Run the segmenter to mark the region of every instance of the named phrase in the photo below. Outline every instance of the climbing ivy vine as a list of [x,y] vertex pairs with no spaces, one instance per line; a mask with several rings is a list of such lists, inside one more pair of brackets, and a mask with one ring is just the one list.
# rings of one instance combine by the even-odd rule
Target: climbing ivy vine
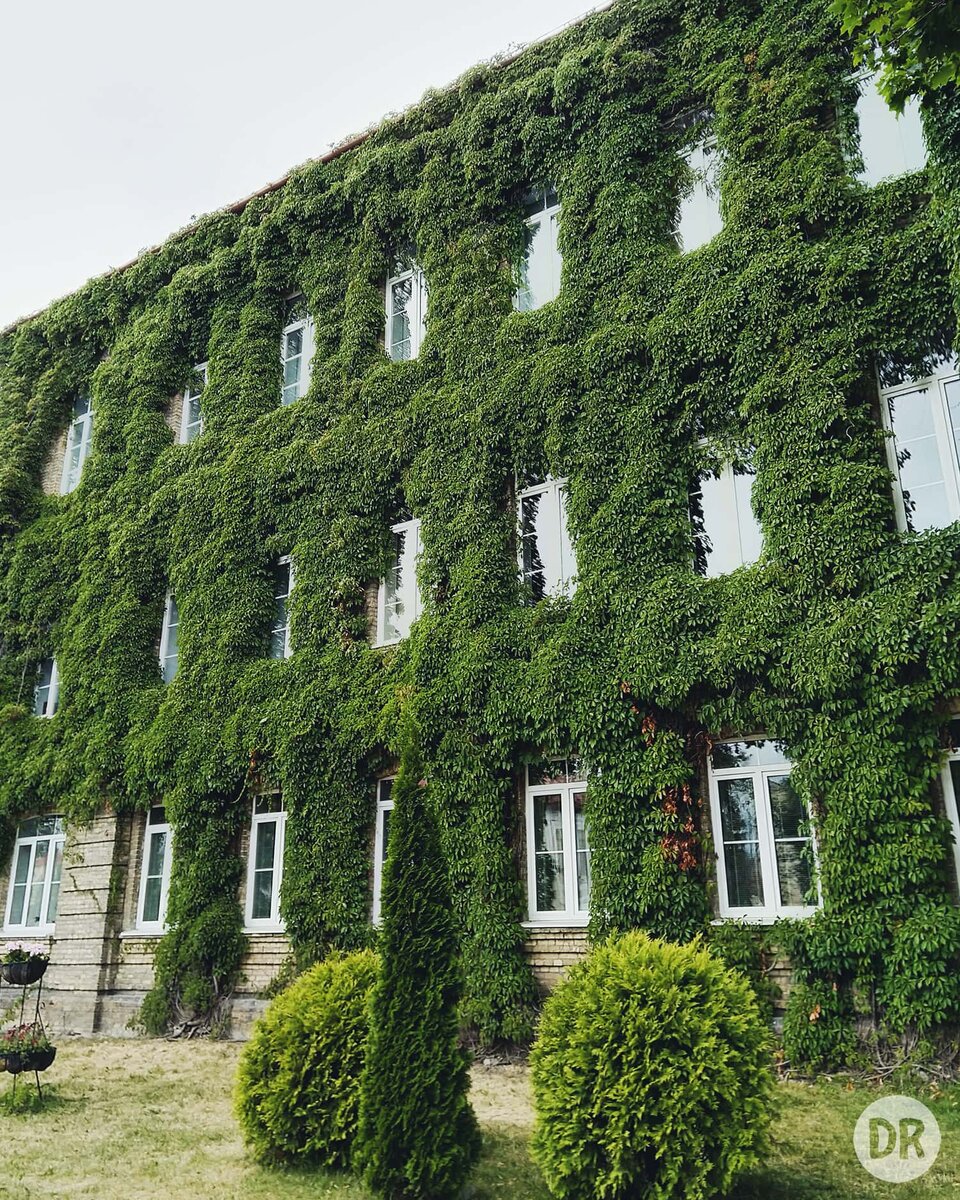
[[[80,820],[106,804],[121,812],[164,802],[176,833],[170,917],[144,1019],[158,1029],[183,1012],[214,1014],[236,984],[243,957],[239,844],[255,785],[282,787],[290,818],[282,906],[298,960],[368,943],[373,777],[401,756],[404,729],[416,724],[449,858],[466,963],[466,1014],[486,1039],[527,1035],[536,997],[523,946],[515,773],[524,756],[575,748],[592,766],[593,935],[635,926],[682,940],[711,918],[699,778],[708,733],[762,731],[787,742],[818,829],[824,912],[790,933],[799,972],[867,1000],[896,1029],[960,1016],[960,961],[946,828],[931,789],[939,768],[944,701],[960,693],[960,527],[905,538],[896,530],[873,372],[879,354],[916,370],[953,339],[960,282],[960,103],[945,87],[924,114],[934,161],[927,171],[870,189],[855,181],[852,58],[825,6],[808,1],[621,0],[511,61],[477,68],[338,156],[297,169],[282,188],[212,217],[0,336],[0,629],[0,808],[10,829],[20,813],[50,807]],[[693,573],[688,496],[704,432],[755,447],[755,503],[766,541],[761,563],[712,580]],[[580,577],[575,597],[525,605],[517,576],[511,478],[565,475]],[[388,563],[390,526],[405,508],[422,518],[424,615],[403,645],[380,651],[369,644],[364,591]],[[522,194],[547,180],[559,188],[564,276],[559,298],[532,314],[512,311],[512,267],[522,243]],[[682,256],[671,238],[694,114],[708,112],[723,155],[724,230],[706,247]],[[382,352],[383,282],[398,247],[412,246],[430,284],[429,332],[416,361],[391,363]],[[94,396],[94,451],[74,494],[44,497],[40,472],[80,390]],[[316,355],[309,394],[281,408],[278,350],[286,295],[302,290],[315,321]],[[295,555],[292,658],[268,659],[272,555]],[[191,445],[175,445],[164,413],[200,361],[209,361],[204,433]],[[61,668],[62,707],[53,721],[30,717],[30,663],[54,652]],[[170,687],[160,681],[156,644],[168,585],[180,607],[180,668]]]

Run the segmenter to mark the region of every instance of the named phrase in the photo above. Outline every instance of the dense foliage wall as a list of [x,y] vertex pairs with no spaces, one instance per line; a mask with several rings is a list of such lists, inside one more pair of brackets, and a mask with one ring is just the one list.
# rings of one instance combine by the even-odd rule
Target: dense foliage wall
[[[340,157],[296,170],[282,189],[210,219],[2,336],[0,811],[8,817],[47,805],[79,818],[106,802],[122,810],[164,801],[177,831],[170,917],[149,1014],[158,1025],[180,1004],[203,1011],[231,989],[242,955],[238,844],[251,774],[282,786],[290,813],[283,907],[298,956],[367,943],[372,776],[400,754],[405,715],[414,710],[446,840],[463,936],[470,1016],[487,1037],[525,1032],[534,994],[522,953],[522,899],[512,848],[514,770],[525,752],[574,747],[590,761],[595,933],[637,925],[665,937],[689,937],[709,917],[695,779],[704,730],[761,730],[789,742],[799,787],[817,815],[825,909],[795,940],[800,967],[845,985],[856,979],[902,1024],[957,1014],[960,986],[945,825],[930,794],[940,761],[940,704],[960,692],[960,527],[907,538],[897,534],[872,374],[880,352],[914,365],[952,338],[960,282],[958,101],[946,90],[926,118],[937,161],[928,171],[868,190],[850,176],[855,137],[849,54],[824,7],[811,1],[624,0],[510,63],[478,68]],[[766,539],[761,564],[712,580],[691,572],[688,492],[702,431],[756,448],[755,501]],[[567,476],[580,582],[574,599],[521,604],[507,483],[516,470]],[[405,644],[383,652],[368,645],[363,587],[385,569],[391,523],[405,505],[422,518],[428,609]],[[724,154],[724,230],[709,246],[681,257],[671,238],[693,112],[711,108]],[[511,267],[521,247],[523,191],[555,180],[562,204],[563,289],[537,313],[513,312]],[[412,242],[430,285],[429,334],[417,361],[391,364],[381,350],[384,275],[395,248]],[[80,389],[93,390],[95,450],[73,495],[45,499],[38,484],[44,459]],[[302,288],[315,320],[317,352],[309,395],[281,409],[278,351],[285,293]],[[293,657],[269,660],[270,555],[294,552]],[[191,446],[174,445],[163,411],[201,360],[209,360],[205,433]],[[29,717],[29,662],[54,651],[62,672],[62,707],[54,721]],[[169,688],[160,682],[156,648],[168,580],[180,608],[180,671]]]

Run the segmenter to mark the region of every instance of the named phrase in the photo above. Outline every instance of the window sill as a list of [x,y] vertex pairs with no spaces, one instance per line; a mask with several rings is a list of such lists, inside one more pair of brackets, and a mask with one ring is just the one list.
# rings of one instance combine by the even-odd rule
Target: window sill
[[25,929],[5,927],[0,928],[0,938],[30,943],[32,941],[53,941],[55,934],[55,926]]
[[719,926],[735,922],[761,927],[772,927],[778,920],[806,920],[822,910],[818,907],[807,908],[774,913],[766,911],[758,913],[734,913],[722,914],[711,921],[712,926]]
[[245,925],[241,931],[248,936],[255,936],[259,935],[268,936],[286,936],[286,931],[285,926],[281,925],[260,926],[254,927]]
[[523,929],[547,931],[557,929],[587,929],[589,925],[589,917],[570,917],[559,916],[549,919],[531,919],[520,922]]
[[163,929],[135,929],[123,930],[117,935],[120,940],[158,940],[164,936],[167,930]]

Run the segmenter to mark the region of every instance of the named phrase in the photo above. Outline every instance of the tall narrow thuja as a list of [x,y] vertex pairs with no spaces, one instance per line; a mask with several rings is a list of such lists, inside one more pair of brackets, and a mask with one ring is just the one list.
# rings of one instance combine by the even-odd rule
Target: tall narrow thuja
[[461,994],[460,968],[446,864],[417,751],[406,751],[393,792],[395,803],[382,891],[382,973],[372,998],[371,1031],[362,1083],[357,1157],[369,1187],[390,1200],[451,1200],[462,1186],[479,1149],[479,1132],[468,1097],[468,1058],[459,1045],[457,1012]]

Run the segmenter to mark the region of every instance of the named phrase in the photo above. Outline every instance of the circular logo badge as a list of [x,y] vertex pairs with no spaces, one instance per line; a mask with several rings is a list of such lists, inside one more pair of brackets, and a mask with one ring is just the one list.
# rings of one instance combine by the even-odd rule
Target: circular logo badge
[[853,1137],[854,1148],[861,1164],[872,1175],[883,1182],[907,1182],[921,1177],[932,1167],[939,1153],[941,1141],[940,1129],[932,1112],[918,1100],[903,1095],[892,1095],[880,1099],[869,1105],[858,1118]]

